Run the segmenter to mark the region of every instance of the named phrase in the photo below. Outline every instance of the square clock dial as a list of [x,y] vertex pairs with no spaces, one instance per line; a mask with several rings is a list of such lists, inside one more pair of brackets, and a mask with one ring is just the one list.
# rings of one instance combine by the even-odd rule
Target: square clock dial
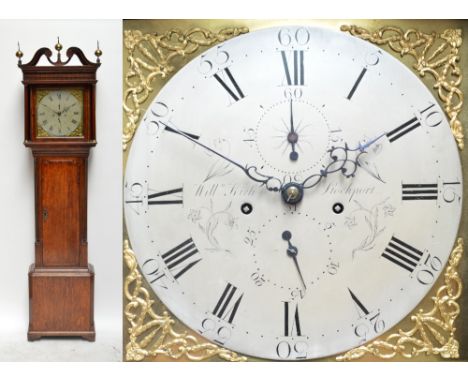
[[83,137],[83,90],[75,88],[56,88],[52,89],[36,89],[36,119],[36,135],[38,138],[59,137]]
[[339,354],[373,340],[405,318],[427,295],[446,264],[457,235],[461,213],[461,166],[455,140],[443,111],[426,86],[403,64],[371,43],[327,29],[307,26],[288,26],[262,29],[234,38],[209,49],[179,70],[153,99],[133,139],[126,167],[124,195],[126,229],[141,269],[157,296],[174,316],[207,339],[230,350],[258,358],[278,360],[314,359]]

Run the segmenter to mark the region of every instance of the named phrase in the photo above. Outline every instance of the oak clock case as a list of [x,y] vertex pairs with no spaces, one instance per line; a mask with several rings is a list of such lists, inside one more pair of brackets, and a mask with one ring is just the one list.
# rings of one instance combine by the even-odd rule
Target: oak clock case
[[143,274],[164,305],[182,322],[211,341],[226,348],[255,357],[278,360],[294,360],[320,358],[352,349],[381,335],[405,317],[429,291],[442,270],[454,244],[461,213],[461,168],[456,145],[443,111],[426,87],[401,63],[374,45],[330,30],[306,26],[291,26],[258,30],[214,46],[182,68],[152,100],[132,142],[125,174],[125,219],[129,237]]
[[[23,73],[25,101],[25,146],[31,149],[34,160],[35,182],[35,224],[36,228],[35,261],[31,266],[29,272],[29,319],[28,340],[36,340],[42,337],[55,337],[66,336],[81,337],[90,341],[95,341],[94,314],[94,269],[88,262],[87,241],[87,163],[90,149],[96,145],[95,120],[95,96],[96,72],[100,65],[101,50],[96,50],[97,63],[90,62],[79,48],[71,47],[66,52],[66,59],[62,61],[62,46],[59,41],[55,46],[57,57],[54,61],[52,51],[47,48],[40,48],[29,63],[21,63],[23,53],[18,49],[19,67]],[[79,64],[70,65],[70,61],[75,58]],[[47,65],[38,65],[41,59],[47,61]]]

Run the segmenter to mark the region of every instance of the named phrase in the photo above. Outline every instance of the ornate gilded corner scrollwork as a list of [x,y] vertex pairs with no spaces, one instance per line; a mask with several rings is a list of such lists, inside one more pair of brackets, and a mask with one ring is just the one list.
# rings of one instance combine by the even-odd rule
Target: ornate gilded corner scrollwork
[[444,275],[444,285],[437,290],[436,295],[432,297],[433,307],[428,311],[420,310],[410,318],[414,325],[410,330],[398,329],[396,333],[391,334],[382,340],[376,340],[351,350],[336,358],[339,361],[349,361],[356,360],[366,355],[372,355],[381,359],[390,359],[398,355],[408,358],[412,358],[422,355],[438,355],[446,359],[459,357],[459,343],[454,336],[456,330],[454,323],[460,312],[460,307],[456,300],[461,296],[462,288],[462,281],[457,269],[459,263],[463,255],[464,247],[463,239],[459,237],[451,254]]
[[201,47],[208,47],[249,31],[246,27],[228,27],[215,32],[202,28],[193,28],[185,31],[178,29],[172,29],[163,33],[149,33],[145,34],[138,30],[125,30],[124,35],[124,45],[127,50],[127,58],[129,67],[125,74],[125,85],[123,105],[124,112],[127,117],[123,133],[123,150],[127,149],[129,143],[132,139],[142,114],[141,106],[148,98],[153,91],[153,83],[158,77],[163,79],[176,70],[175,61],[179,59],[183,59],[195,53]]
[[459,63],[459,50],[462,44],[462,29],[447,29],[440,33],[426,33],[413,29],[404,30],[398,27],[386,26],[373,31],[354,25],[342,25],[341,30],[378,45],[387,45],[395,52],[399,53],[401,57],[409,55],[415,60],[413,67],[422,78],[428,73],[434,81],[433,86],[444,106],[445,112],[450,122],[450,127],[461,151],[464,147],[464,134],[462,124],[459,117],[464,98],[463,93],[460,87],[462,80],[462,73]]
[[177,332],[174,327],[175,321],[169,313],[161,305],[162,314],[156,313],[155,308],[156,302],[150,298],[150,294],[143,284],[143,277],[138,269],[137,262],[134,252],[130,249],[128,241],[125,240],[123,254],[128,270],[124,285],[124,291],[127,302],[124,313],[130,325],[129,330],[129,341],[126,346],[126,361],[141,361],[148,357],[166,356],[172,359],[180,359],[184,357],[188,360],[195,361],[201,361],[217,356],[226,361],[246,361],[247,358],[209,342],[200,342],[198,338],[185,332]]

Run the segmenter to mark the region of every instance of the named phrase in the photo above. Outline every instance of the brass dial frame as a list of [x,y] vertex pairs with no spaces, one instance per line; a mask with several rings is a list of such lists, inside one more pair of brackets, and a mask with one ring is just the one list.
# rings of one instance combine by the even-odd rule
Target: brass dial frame
[[[35,129],[35,137],[39,139],[44,138],[56,138],[60,139],[67,138],[84,138],[84,121],[85,117],[84,100],[84,91],[82,88],[74,87],[43,87],[34,89],[34,114],[33,118]],[[38,110],[41,100],[51,92],[61,90],[69,92],[76,98],[80,105],[81,111],[81,119],[75,129],[68,134],[64,135],[58,135],[50,134],[41,124],[38,117]]]
[[[462,40],[462,30],[468,30],[468,21],[458,20],[286,20],[126,20],[124,24],[124,58],[123,141],[124,169],[134,133],[151,100],[168,80],[188,61],[212,46],[229,38],[258,29],[277,25],[308,24],[341,30],[379,45],[411,68],[433,92],[443,106],[460,150],[464,177],[468,179],[468,152],[464,147],[463,123],[468,124],[467,110],[462,108],[464,95],[468,90],[468,81],[462,81],[462,62],[468,62],[468,42]],[[463,322],[468,322],[468,296],[462,294],[462,285],[468,281],[468,263],[463,257],[464,243],[468,238],[465,227],[468,208],[464,202],[459,236],[444,272],[418,307],[395,327],[375,340],[340,355],[325,358],[318,361],[355,360],[434,361],[459,358],[468,360],[468,329],[463,326]],[[223,360],[236,361],[259,360],[238,354],[208,342],[183,324],[165,308],[140,272],[124,225],[124,359],[128,361],[162,361]],[[468,191],[468,187],[464,186],[464,200]]]

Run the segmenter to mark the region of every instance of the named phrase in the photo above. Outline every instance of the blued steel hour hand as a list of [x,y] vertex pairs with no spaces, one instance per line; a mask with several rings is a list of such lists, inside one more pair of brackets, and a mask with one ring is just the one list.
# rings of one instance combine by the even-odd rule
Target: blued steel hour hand
[[295,129],[294,124],[293,103],[291,98],[290,103],[290,130],[287,137],[288,143],[292,144],[291,145],[291,151],[289,156],[291,161],[297,161],[299,156],[298,152],[295,150],[297,142],[299,137],[297,132]]
[[320,172],[311,175],[304,179],[301,185],[303,189],[307,189],[312,188],[319,184],[321,180],[331,173],[339,172],[346,177],[352,177],[361,165],[359,161],[361,155],[367,153],[365,150],[374,144],[386,135],[386,133],[382,133],[373,139],[364,144],[359,143],[356,148],[350,148],[346,142],[343,146],[332,147],[329,151],[329,157],[332,159],[330,163],[323,168]]
[[357,151],[364,152],[366,149],[374,144],[382,138],[387,135],[387,132],[385,132],[370,140],[364,144],[359,143],[359,144],[356,148],[352,149],[349,149],[349,151]]
[[75,102],[70,105],[66,107],[62,110],[62,114],[66,113],[68,110],[76,104],[76,102]]

